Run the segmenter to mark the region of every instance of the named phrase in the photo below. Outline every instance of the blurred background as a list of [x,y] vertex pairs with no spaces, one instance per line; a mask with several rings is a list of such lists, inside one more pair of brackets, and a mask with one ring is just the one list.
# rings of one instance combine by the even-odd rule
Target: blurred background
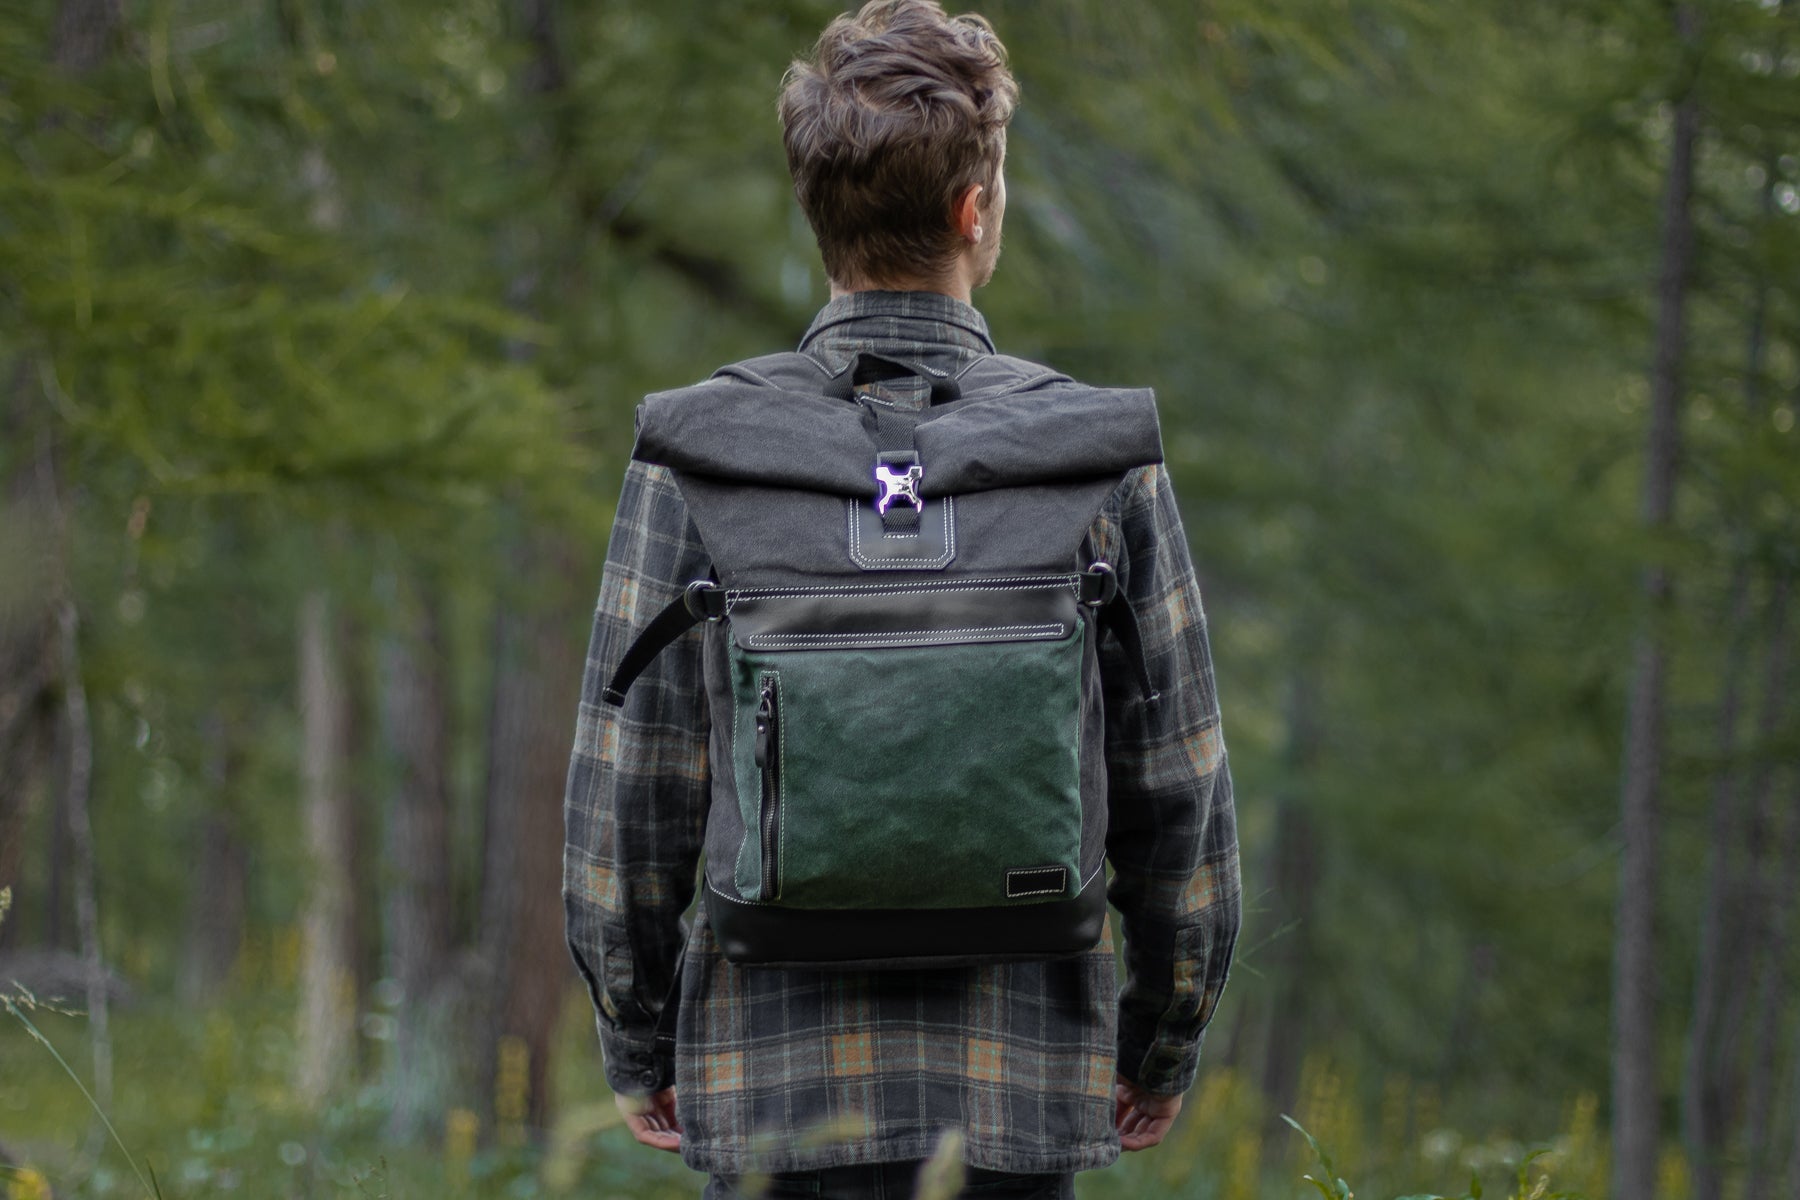
[[[0,1193],[17,1196],[669,1196],[697,1194],[701,1180],[618,1129],[560,923],[561,799],[590,615],[640,395],[702,379],[717,363],[793,345],[828,293],[789,187],[773,105],[780,76],[840,5],[682,0],[16,0],[0,18],[0,885],[11,889],[0,931]],[[1006,254],[980,304],[1001,346],[1102,384],[1154,385],[1208,609],[1241,820],[1248,915],[1236,969],[1172,1143],[1081,1181],[1082,1196],[1300,1196],[1312,1154],[1278,1114],[1297,1116],[1360,1196],[1507,1187],[1523,1154],[1550,1148],[1525,1174],[1592,1197],[1778,1197],[1800,1190],[1800,711],[1793,697],[1800,475],[1800,5],[1787,0],[1053,0],[988,2],[1025,97],[1011,136]]]

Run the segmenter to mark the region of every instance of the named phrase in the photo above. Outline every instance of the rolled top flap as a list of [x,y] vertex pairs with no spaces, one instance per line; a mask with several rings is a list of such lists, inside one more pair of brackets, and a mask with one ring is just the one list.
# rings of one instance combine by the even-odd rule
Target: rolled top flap
[[874,479],[875,450],[859,407],[836,399],[781,391],[719,376],[701,385],[648,396],[638,410],[634,458],[692,474],[765,485],[870,497],[878,492]]
[[921,422],[915,432],[915,444],[924,469],[922,495],[933,496],[1112,475],[1161,461],[1162,455],[1154,395],[1149,389],[1105,390],[1074,384],[1058,385],[950,406],[939,417]]
[[[1162,460],[1154,394],[1148,389],[1101,389],[1060,381],[1022,391],[973,397],[920,410],[913,440],[922,467],[921,496],[932,497],[1115,475]],[[874,497],[877,446],[861,405],[718,376],[705,384],[650,396],[639,408],[635,458],[699,476],[857,497]]]

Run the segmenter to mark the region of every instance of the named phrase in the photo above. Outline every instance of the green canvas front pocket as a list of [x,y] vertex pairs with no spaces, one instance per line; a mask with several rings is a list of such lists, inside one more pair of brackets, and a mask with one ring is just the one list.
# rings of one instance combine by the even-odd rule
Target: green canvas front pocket
[[985,640],[933,645],[856,644],[855,636],[820,635],[827,648],[759,651],[733,645],[731,656],[736,707],[733,768],[746,832],[734,879],[743,897],[802,908],[958,908],[1054,900],[1078,892],[1082,818],[1079,753],[1084,622],[1074,617],[1065,625],[983,629]]

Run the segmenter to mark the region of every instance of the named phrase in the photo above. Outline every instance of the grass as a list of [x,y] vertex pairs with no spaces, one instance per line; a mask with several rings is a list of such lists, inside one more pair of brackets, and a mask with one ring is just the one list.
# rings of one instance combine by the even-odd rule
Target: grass
[[[83,1018],[43,1008],[0,1017],[0,1126],[10,1151],[56,1186],[56,1197],[176,1199],[233,1194],[259,1200],[514,1200],[582,1196],[692,1200],[704,1181],[672,1156],[637,1146],[621,1126],[601,1078],[585,996],[573,992],[557,1055],[558,1127],[543,1147],[484,1145],[474,1114],[453,1112],[443,1129],[420,1145],[393,1145],[383,1141],[384,1099],[374,1086],[348,1092],[320,1113],[303,1111],[292,1098],[294,1005],[284,989],[236,991],[229,1000],[199,1013],[170,1002],[150,1002],[118,1014],[114,1024],[117,1102],[108,1117],[112,1135],[99,1161],[84,1169],[81,1152],[95,1113],[81,1080],[88,1067]],[[1077,1179],[1081,1199],[1276,1200],[1439,1196],[1431,1182],[1475,1177],[1469,1189],[1445,1200],[1479,1200],[1485,1180],[1491,1196],[1535,1200],[1604,1194],[1605,1163],[1592,1097],[1568,1105],[1561,1133],[1546,1130],[1548,1152],[1535,1152],[1503,1138],[1469,1139],[1443,1125],[1430,1090],[1388,1080],[1374,1105],[1358,1099],[1369,1093],[1323,1060],[1308,1065],[1295,1132],[1265,1136],[1270,1118],[1252,1084],[1229,1070],[1205,1072],[1166,1144]],[[0,1172],[0,1199],[41,1200],[30,1172]],[[938,1192],[948,1196],[961,1169],[950,1154],[935,1168]]]

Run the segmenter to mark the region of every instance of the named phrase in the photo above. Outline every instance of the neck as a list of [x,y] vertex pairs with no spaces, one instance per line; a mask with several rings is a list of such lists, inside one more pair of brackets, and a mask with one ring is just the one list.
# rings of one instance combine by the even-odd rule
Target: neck
[[969,255],[960,255],[943,276],[914,276],[875,280],[868,279],[830,280],[830,295],[832,299],[864,291],[927,291],[946,295],[965,304],[972,304],[972,294],[976,284],[976,269]]
[[859,281],[841,283],[830,280],[830,296],[833,300],[856,293],[871,291],[916,291],[933,292],[951,297],[966,304],[972,304],[972,292],[968,287],[958,288],[946,285],[943,281],[911,280],[900,280],[873,282]]

